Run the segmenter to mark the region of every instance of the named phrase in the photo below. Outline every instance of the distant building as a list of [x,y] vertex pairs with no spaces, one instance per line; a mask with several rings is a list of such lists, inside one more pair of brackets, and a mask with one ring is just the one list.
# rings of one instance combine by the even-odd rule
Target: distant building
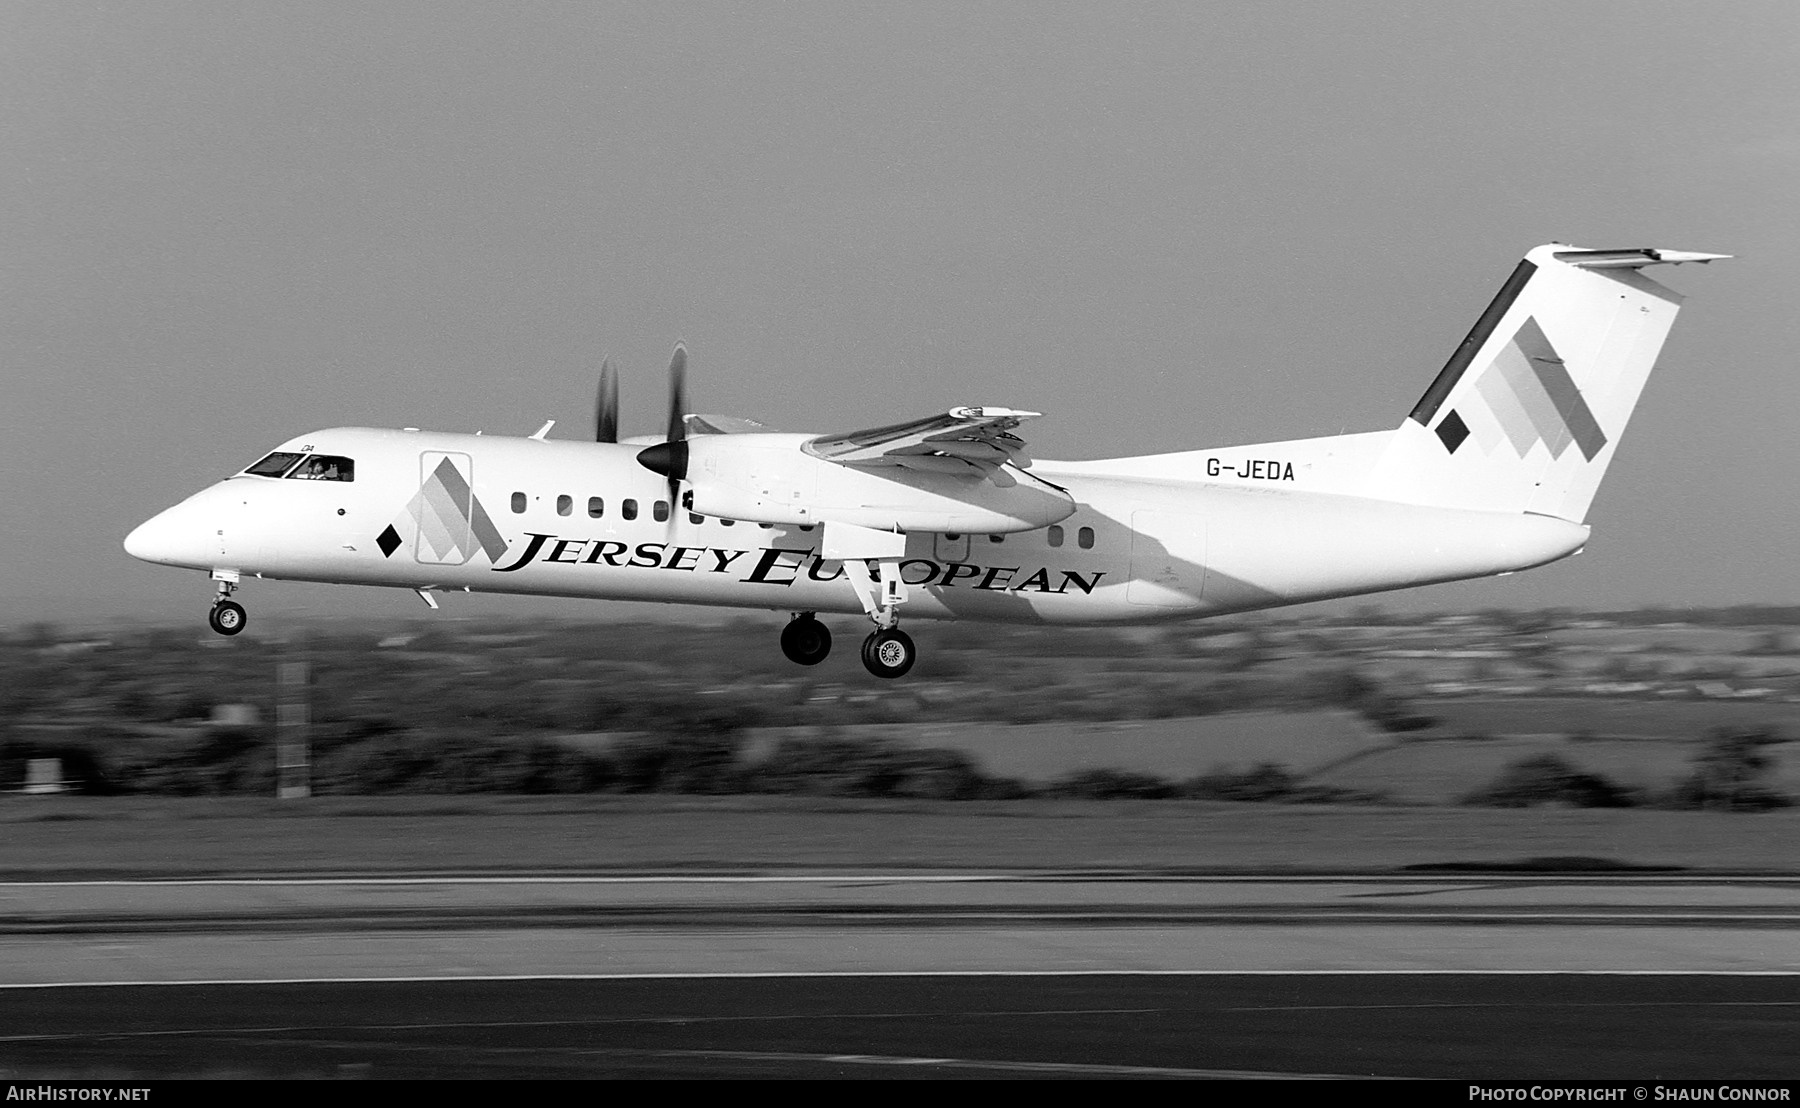
[[62,778],[61,760],[57,758],[33,758],[28,760],[26,780],[23,791],[28,794],[51,794],[66,791],[67,787]]
[[259,721],[259,712],[254,704],[235,703],[233,704],[218,704],[213,707],[208,721],[210,725],[221,727],[242,727],[255,726]]

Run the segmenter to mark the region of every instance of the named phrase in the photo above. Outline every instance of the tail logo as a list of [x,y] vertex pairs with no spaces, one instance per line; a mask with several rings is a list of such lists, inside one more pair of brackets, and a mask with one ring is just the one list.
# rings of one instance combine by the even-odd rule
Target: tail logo
[[509,548],[452,456],[446,454],[404,509],[401,516],[378,536],[377,543],[385,557],[390,557],[403,541],[399,527],[410,521],[418,536],[416,558],[420,563],[458,565],[468,562],[479,549],[496,565]]
[[1608,441],[1560,356],[1535,319],[1529,317],[1462,398],[1464,415],[1452,408],[1433,431],[1452,455],[1472,435],[1484,453],[1491,453],[1505,441],[1521,459],[1540,441],[1556,459],[1573,443],[1590,463]]

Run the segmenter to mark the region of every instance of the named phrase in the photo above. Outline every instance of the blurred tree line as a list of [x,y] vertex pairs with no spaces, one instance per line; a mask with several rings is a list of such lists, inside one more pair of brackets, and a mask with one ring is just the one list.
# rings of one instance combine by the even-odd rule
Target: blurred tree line
[[1724,727],[1711,730],[1699,744],[1691,760],[1692,772],[1661,790],[1626,787],[1599,774],[1583,770],[1557,754],[1542,754],[1522,759],[1505,768],[1491,783],[1463,798],[1466,804],[1495,807],[1528,807],[1551,805],[1574,807],[1649,807],[1740,812],[1766,811],[1791,805],[1794,799],[1776,790],[1769,781],[1775,764],[1766,749],[1783,740],[1767,728]]
[[[281,660],[308,659],[312,781],[320,793],[465,792],[816,792],[830,795],[956,797],[1024,795],[1023,784],[982,775],[961,753],[847,739],[839,730],[867,723],[1118,720],[1196,716],[1235,710],[1333,707],[1353,711],[1394,733],[1415,730],[1432,722],[1319,642],[1303,641],[1307,665],[1269,666],[1297,648],[1277,644],[1255,622],[1131,630],[936,624],[920,665],[905,682],[876,682],[855,665],[851,640],[825,666],[804,670],[785,661],[774,644],[778,621],[745,619],[722,625],[408,622],[394,627],[312,626],[289,637],[222,639],[195,628],[140,628],[83,636],[40,625],[0,640],[0,788],[17,789],[32,758],[60,758],[65,779],[92,793],[272,794],[276,667]],[[1217,799],[1372,800],[1310,790],[1277,765],[1174,782],[1117,774],[1080,775],[1034,791],[1062,796],[1187,796]],[[1766,742],[1757,739],[1698,768],[1684,795],[1700,806],[1754,808],[1767,768]],[[808,736],[749,750],[755,728],[808,728]],[[1538,780],[1495,795],[1555,791]]]

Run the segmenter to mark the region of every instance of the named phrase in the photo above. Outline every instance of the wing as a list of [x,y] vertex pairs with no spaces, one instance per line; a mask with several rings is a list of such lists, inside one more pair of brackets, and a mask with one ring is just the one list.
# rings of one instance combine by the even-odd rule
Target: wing
[[819,436],[804,443],[806,453],[840,464],[859,467],[892,466],[989,478],[1003,465],[1012,464],[1022,468],[1030,465],[1023,440],[1010,433],[1020,423],[1041,414],[994,407],[958,407],[938,416],[841,435]]

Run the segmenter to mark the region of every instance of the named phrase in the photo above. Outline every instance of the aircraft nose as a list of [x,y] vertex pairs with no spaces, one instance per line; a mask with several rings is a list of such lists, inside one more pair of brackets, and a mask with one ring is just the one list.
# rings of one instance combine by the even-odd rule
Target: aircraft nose
[[129,555],[140,560],[160,564],[188,564],[196,560],[194,556],[202,543],[202,537],[183,518],[178,508],[171,508],[142,523],[125,537],[123,547]]

